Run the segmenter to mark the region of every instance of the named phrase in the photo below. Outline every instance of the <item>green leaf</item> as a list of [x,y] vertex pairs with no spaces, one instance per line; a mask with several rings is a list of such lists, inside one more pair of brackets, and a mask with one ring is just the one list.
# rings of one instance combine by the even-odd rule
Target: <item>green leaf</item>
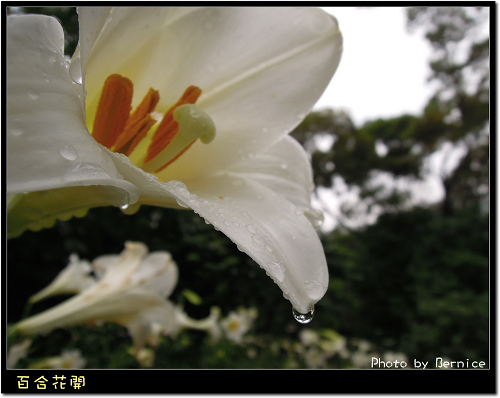
[[192,304],[195,305],[199,305],[202,303],[202,299],[198,294],[193,291],[189,289],[185,289],[182,291],[182,295]]

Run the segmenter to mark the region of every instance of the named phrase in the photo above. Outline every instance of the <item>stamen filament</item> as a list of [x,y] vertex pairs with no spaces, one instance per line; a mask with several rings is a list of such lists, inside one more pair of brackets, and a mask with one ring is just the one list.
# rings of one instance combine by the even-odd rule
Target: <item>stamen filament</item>
[[161,151],[167,147],[177,134],[178,130],[178,125],[173,116],[175,109],[180,106],[186,104],[194,104],[201,94],[201,89],[195,86],[189,86],[184,92],[180,99],[166,112],[151,141],[145,161],[146,164],[148,162],[158,155]]
[[207,144],[211,142],[215,136],[215,126],[210,116],[194,104],[185,104],[177,107],[172,116],[178,125],[176,129],[178,132],[167,146],[156,156],[142,166],[143,170],[150,172],[158,173],[178,158],[199,138],[202,143]]

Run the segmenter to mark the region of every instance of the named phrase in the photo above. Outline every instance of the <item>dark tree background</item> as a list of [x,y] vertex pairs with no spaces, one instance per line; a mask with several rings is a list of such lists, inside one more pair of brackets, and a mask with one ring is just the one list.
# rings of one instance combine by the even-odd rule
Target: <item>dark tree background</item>
[[[421,114],[374,120],[357,127],[346,113],[328,109],[311,113],[292,134],[309,152],[313,164],[317,196],[327,212],[331,209],[321,193],[327,190],[357,189],[359,196],[355,203],[345,203],[335,229],[321,233],[331,277],[328,293],[317,305],[315,318],[308,328],[332,329],[349,338],[367,339],[381,351],[402,351],[409,357],[424,360],[440,357],[489,361],[489,307],[491,303],[489,249],[489,170],[489,39],[474,34],[480,25],[490,17],[488,7],[415,7],[407,9],[409,29],[424,33],[434,51],[431,80],[439,83],[438,88]],[[253,333],[274,338],[296,339],[301,326],[292,319],[290,306],[279,290],[260,268],[225,237],[191,212],[148,207],[142,207],[135,215],[125,215],[115,208],[92,209],[86,217],[57,223],[53,228],[34,233],[29,231],[7,243],[8,322],[20,320],[27,298],[49,283],[66,264],[70,252],[90,260],[100,255],[120,252],[126,239],[145,242],[151,250],[169,250],[179,266],[180,281],[171,298],[175,303],[183,303],[187,313],[194,318],[206,317],[213,305],[219,306],[225,314],[239,306],[254,306],[260,311]],[[223,358],[208,349],[202,334],[191,332],[188,345],[172,342],[160,347],[158,367],[279,367],[270,356],[245,363],[245,356],[236,348]],[[125,330],[108,324],[105,329],[90,334],[82,328],[75,328],[78,338],[65,331],[56,331],[35,343],[34,355],[58,355],[62,344],[77,346],[86,344],[94,347],[95,357],[89,352],[90,366],[103,366],[99,351],[120,352],[116,348],[130,342]],[[412,202],[411,184],[427,177],[426,159],[444,148],[446,144],[461,148],[463,155],[454,169],[440,172],[445,194],[440,202],[427,205]],[[74,8],[32,7],[10,11],[52,14],[62,22],[67,35],[67,54],[71,54],[77,44],[78,22]],[[393,184],[374,184],[374,178],[381,175],[407,183],[405,191]],[[117,357],[110,354],[110,364],[120,367],[137,367],[130,357]],[[184,289],[193,290],[203,299],[200,305],[191,304],[183,293]],[[62,298],[35,304],[32,314],[53,305]],[[317,142],[328,137],[332,143],[327,149]],[[116,333],[113,342],[105,341],[108,333]],[[362,222],[374,214],[378,215],[375,222]],[[353,220],[360,226],[353,228]]]

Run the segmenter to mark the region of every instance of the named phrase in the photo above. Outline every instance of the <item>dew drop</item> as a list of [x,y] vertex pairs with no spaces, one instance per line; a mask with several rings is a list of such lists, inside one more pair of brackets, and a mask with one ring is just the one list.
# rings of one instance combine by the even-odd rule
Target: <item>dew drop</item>
[[252,239],[254,245],[258,246],[262,244],[262,240],[260,236],[256,235],[252,235],[251,239]]
[[274,252],[273,251],[272,247],[268,244],[266,244],[265,247],[266,251],[270,253]]
[[326,289],[325,288],[322,284],[316,281],[312,280],[306,280],[303,284],[306,291],[309,297],[314,300],[318,300],[323,296]]
[[125,214],[130,215],[135,214],[139,209],[141,204],[137,203],[132,205],[127,204],[120,206],[121,211]]
[[81,163],[76,165],[63,176],[66,181],[72,181],[86,179],[108,179],[112,177],[102,168],[94,164],[88,163]]
[[60,149],[60,153],[62,157],[68,160],[73,161],[77,159],[78,155],[78,154],[77,150],[73,147],[69,145],[67,145]]
[[185,208],[189,208],[189,206],[184,203],[184,202],[177,198],[176,197],[176,201],[179,206]]
[[251,218],[248,213],[244,211],[245,212],[241,212],[241,214],[244,218],[249,219]]
[[82,78],[81,61],[80,56],[76,56],[78,57],[73,58],[69,66],[69,73],[71,78],[74,82],[78,84],[82,84]]
[[249,232],[253,234],[257,233],[257,232],[254,226],[250,224],[249,223],[246,227],[246,228]]
[[280,282],[282,282],[285,278],[285,269],[281,263],[271,262],[267,264],[269,272]]
[[35,100],[39,98],[39,94],[38,93],[34,93],[32,92],[27,95],[33,100]]
[[314,306],[312,306],[310,310],[306,313],[302,313],[298,312],[295,308],[292,308],[292,312],[295,320],[298,322],[302,324],[306,324],[312,321],[314,314]]

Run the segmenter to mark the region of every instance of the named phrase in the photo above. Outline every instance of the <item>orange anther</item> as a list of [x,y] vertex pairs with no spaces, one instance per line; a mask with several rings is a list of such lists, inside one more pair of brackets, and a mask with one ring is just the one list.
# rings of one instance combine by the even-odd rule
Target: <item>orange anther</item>
[[117,139],[114,145],[114,151],[122,153],[129,156],[142,139],[144,138],[149,130],[156,122],[150,115],[156,106],[159,100],[159,92],[151,88],[146,95],[128,119],[123,132]]
[[123,131],[130,114],[133,91],[133,85],[130,80],[117,74],[113,74],[106,79],[99,102],[93,126],[92,134],[95,140],[108,148],[112,147],[117,139]]

